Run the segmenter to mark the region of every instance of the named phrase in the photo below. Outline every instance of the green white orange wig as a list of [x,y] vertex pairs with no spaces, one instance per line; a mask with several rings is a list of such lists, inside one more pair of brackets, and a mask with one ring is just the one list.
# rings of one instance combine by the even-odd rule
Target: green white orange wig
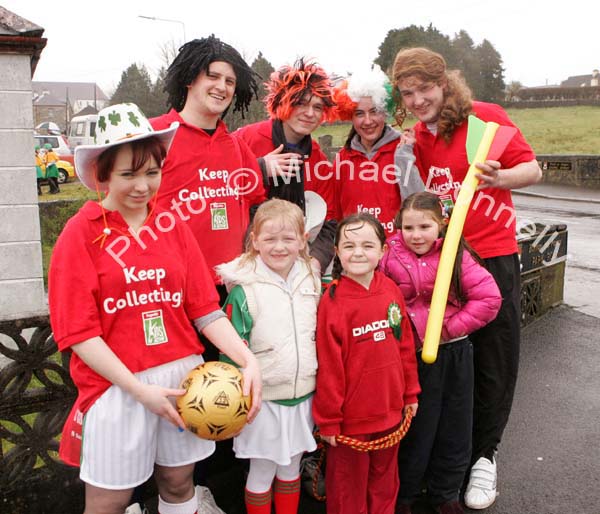
[[373,69],[360,71],[354,73],[346,80],[340,83],[334,90],[334,100],[336,104],[335,115],[335,119],[345,121],[351,120],[354,112],[360,99],[364,97],[370,97],[377,111],[392,115],[395,111],[395,107],[392,95],[392,88],[388,78],[378,65],[374,65]]
[[265,83],[267,94],[264,100],[269,114],[271,118],[285,121],[289,119],[294,108],[310,97],[316,96],[322,99],[324,104],[324,112],[323,121],[330,120],[334,105],[333,96],[333,88],[328,74],[317,63],[300,58],[293,66],[286,65],[275,71],[270,76],[269,82]]

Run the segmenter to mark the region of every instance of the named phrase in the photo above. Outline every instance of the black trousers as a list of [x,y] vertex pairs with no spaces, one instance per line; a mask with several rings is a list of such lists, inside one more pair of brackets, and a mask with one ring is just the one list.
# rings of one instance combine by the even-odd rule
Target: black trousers
[[482,456],[490,457],[499,444],[510,415],[517,378],[519,362],[521,310],[520,305],[520,266],[517,253],[512,255],[485,259],[485,266],[495,279],[502,294],[502,305],[496,319],[470,336],[474,349],[474,368],[475,372],[474,391],[473,445],[471,464]]
[[422,391],[419,397],[419,405],[417,413],[407,434],[400,444],[399,459],[400,488],[397,503],[412,504],[420,494],[424,483],[430,502],[435,505],[448,501],[457,500],[470,461],[473,403],[473,347],[468,337],[464,339],[439,346],[437,361],[432,364],[425,364],[417,355],[419,379]]
[[55,194],[60,192],[60,189],[58,183],[58,178],[54,177],[50,177],[46,180],[48,180],[49,187],[49,191],[51,194]]

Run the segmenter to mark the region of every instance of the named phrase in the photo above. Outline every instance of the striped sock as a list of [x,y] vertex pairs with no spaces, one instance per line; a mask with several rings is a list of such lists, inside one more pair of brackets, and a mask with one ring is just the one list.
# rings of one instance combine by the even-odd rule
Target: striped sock
[[297,514],[300,494],[300,478],[299,475],[296,479],[289,481],[283,481],[276,477],[274,484],[274,498],[276,514]]
[[271,504],[272,494],[271,489],[265,492],[257,493],[245,489],[245,501],[247,514],[271,514]]

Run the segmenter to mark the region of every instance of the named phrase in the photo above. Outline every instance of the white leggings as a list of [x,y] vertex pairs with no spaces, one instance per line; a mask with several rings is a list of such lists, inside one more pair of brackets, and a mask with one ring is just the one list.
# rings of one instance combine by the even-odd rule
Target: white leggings
[[246,490],[257,493],[265,492],[271,489],[272,483],[275,477],[283,481],[292,481],[299,477],[300,469],[300,463],[303,453],[291,456],[291,463],[285,466],[279,465],[275,462],[270,460],[254,458],[250,459],[250,465],[246,485]]

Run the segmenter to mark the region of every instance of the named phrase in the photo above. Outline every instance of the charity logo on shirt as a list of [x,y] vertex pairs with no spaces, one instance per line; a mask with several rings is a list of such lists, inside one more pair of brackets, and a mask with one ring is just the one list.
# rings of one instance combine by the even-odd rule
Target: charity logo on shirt
[[223,201],[218,203],[210,203],[211,221],[211,226],[212,230],[228,230],[227,205]]
[[[139,269],[135,266],[130,266],[122,268],[125,284],[130,287],[125,292],[123,296],[118,298],[112,296],[104,298],[103,302],[103,309],[108,314],[114,314],[120,310],[128,308],[141,306],[154,303],[170,303],[172,308],[179,308],[182,304],[183,290],[172,291],[160,285],[167,276],[166,270],[162,268]],[[153,288],[148,291],[148,284]],[[142,290],[141,292],[137,286]]]
[[160,309],[154,310],[142,313],[144,333],[146,345],[151,346],[161,344],[168,342],[168,338],[164,324],[162,310]]

